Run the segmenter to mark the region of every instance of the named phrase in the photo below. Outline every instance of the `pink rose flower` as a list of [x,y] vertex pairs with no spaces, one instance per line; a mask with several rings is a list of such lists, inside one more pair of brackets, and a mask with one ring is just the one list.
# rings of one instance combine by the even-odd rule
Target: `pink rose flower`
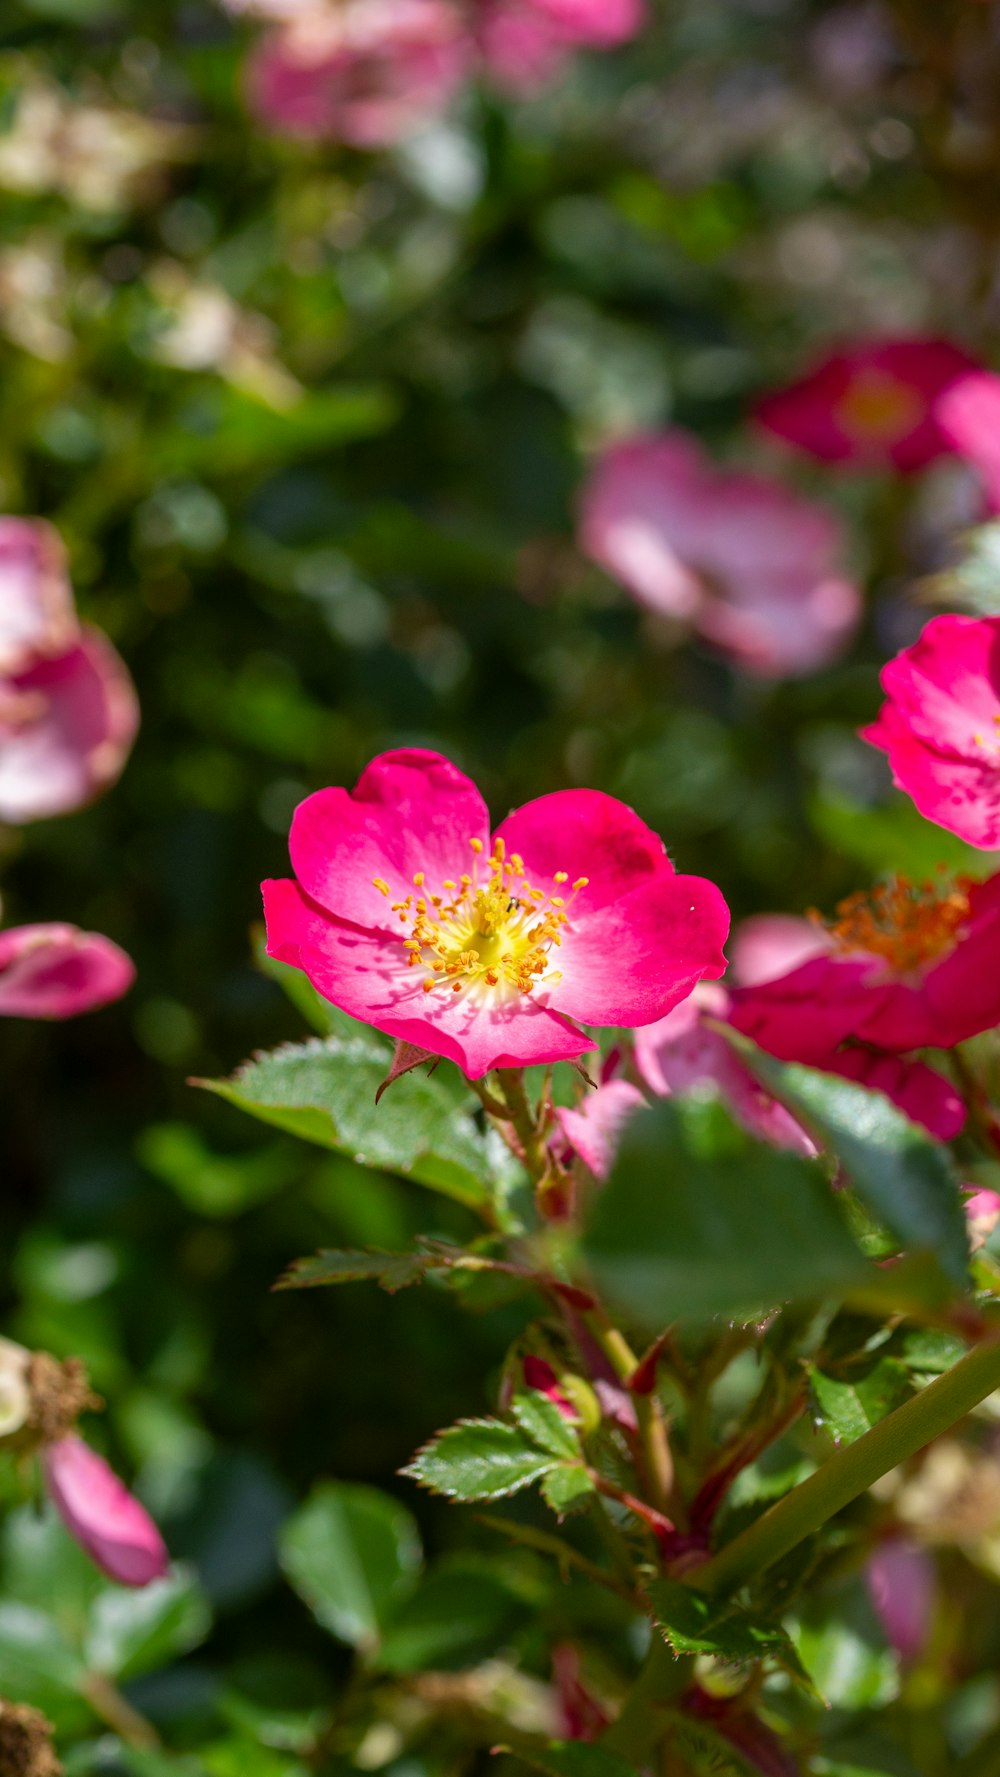
[[832,513],[770,480],[712,467],[693,438],[680,431],[635,436],[612,446],[598,459],[583,490],[579,533],[582,550],[624,584],[647,608],[688,625],[745,669],[764,677],[779,678],[812,672],[838,656],[849,642],[860,616],[860,594],[837,568],[841,530]]
[[755,416],[767,430],[820,460],[872,466],[887,464],[902,472],[917,471],[948,451],[950,443],[939,428],[934,404],[951,382],[976,366],[966,352],[946,341],[927,337],[866,341],[830,355],[802,380],[762,398]]
[[78,625],[66,570],[65,551],[57,532],[44,521],[0,516],[0,677],[22,672],[38,660],[65,653],[78,639]]
[[839,922],[830,929],[835,948],[802,963],[781,978],[735,992],[730,1022],[776,1056],[826,1069],[885,1092],[914,1120],[942,1139],[950,1139],[962,1126],[965,1108],[950,1081],[910,1055],[923,1048],[948,1049],[1000,1022],[1000,874],[978,884],[962,878],[914,887],[901,878],[841,903]]
[[905,649],[883,668],[880,680],[887,699],[874,723],[861,731],[863,739],[887,753],[895,784],[909,795],[922,815],[975,846],[990,850],[1000,847],[1000,618],[948,615],[932,618],[913,645]]
[[137,733],[139,714],[134,688],[124,663],[105,636],[94,629],[84,629],[79,640],[62,655],[34,660],[25,670],[0,677],[0,820],[19,824],[74,811],[107,788],[120,774]]
[[48,1445],[41,1456],[48,1492],[70,1535],[103,1572],[119,1584],[140,1588],[167,1574],[170,1559],[162,1538],[152,1519],[100,1456],[75,1435],[68,1435]]
[[1000,377],[990,372],[977,371],[960,377],[947,388],[936,404],[934,414],[939,431],[956,453],[972,466],[981,475],[987,499],[992,510],[1000,510]]
[[345,0],[341,6],[306,10],[263,36],[248,63],[248,91],[251,107],[267,128],[278,134],[339,142],[366,149],[389,146],[443,111],[469,65],[470,44],[459,12],[444,0]]
[[964,1209],[972,1252],[979,1250],[989,1238],[1000,1220],[1000,1194],[989,1188],[970,1187],[964,1205]]
[[0,933],[0,1016],[55,1020],[71,1018],[117,1000],[127,992],[135,978],[134,966],[125,952],[104,936],[84,932],[69,924],[40,924],[11,928]]
[[556,1107],[555,1118],[561,1134],[570,1149],[598,1180],[605,1181],[610,1174],[622,1130],[633,1114],[646,1102],[637,1087],[623,1079],[612,1079],[588,1092],[574,1108]]
[[927,1642],[933,1613],[936,1585],[934,1561],[928,1552],[905,1537],[895,1536],[881,1543],[869,1559],[865,1571],[868,1591],[889,1643],[906,1662],[912,1662],[920,1656]]
[[302,969],[320,993],[351,1015],[397,1038],[453,1060],[473,1079],[493,1068],[573,1058],[594,1048],[578,1024],[631,1027],[656,1020],[689,994],[698,980],[722,975],[729,914],[718,888],[702,878],[675,875],[660,839],[627,806],[597,791],[567,790],[544,796],[509,815],[490,840],[488,813],[478,790],[451,762],[434,752],[413,749],[385,753],[368,765],[352,795],[340,787],[319,791],[300,805],[291,824],[290,851],[296,878],[263,884],[269,955]]
[[815,1144],[785,1107],[769,1096],[739,1059],[723,1034],[704,1022],[706,1018],[725,1021],[731,999],[725,988],[708,984],[695,989],[689,998],[661,1020],[636,1032],[634,1061],[647,1088],[658,1097],[692,1093],[707,1085],[717,1091],[738,1123],[759,1140],[809,1156],[817,1154]]
[[528,3],[519,4],[517,0],[488,0],[480,15],[477,31],[477,43],[486,71],[498,85],[515,94],[530,94],[548,85],[560,71],[572,52],[572,45],[563,38],[551,19]]

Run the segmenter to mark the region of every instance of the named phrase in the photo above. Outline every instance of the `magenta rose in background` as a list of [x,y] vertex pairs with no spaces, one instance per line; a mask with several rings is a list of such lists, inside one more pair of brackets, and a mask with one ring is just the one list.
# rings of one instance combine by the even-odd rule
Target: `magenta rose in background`
[[0,932],[0,1016],[48,1020],[64,1020],[95,1009],[121,998],[133,984],[136,971],[129,957],[109,939],[98,934],[82,932],[73,925],[52,923],[15,927]]
[[894,1536],[884,1541],[870,1557],[865,1570],[868,1591],[889,1643],[907,1663],[916,1660],[925,1648],[931,1628],[937,1585],[933,1557],[924,1549],[905,1536]]
[[48,1492],[70,1535],[104,1573],[121,1585],[140,1588],[165,1575],[169,1566],[169,1556],[159,1530],[147,1512],[97,1453],[74,1433],[47,1445],[41,1457]]
[[798,382],[765,396],[758,404],[755,415],[762,426],[786,442],[823,461],[868,467],[885,465],[904,472],[917,471],[953,448],[938,423],[936,402],[953,381],[976,367],[969,355],[946,340],[930,338],[897,338],[859,342],[829,356]]
[[952,1139],[964,1122],[964,1105],[948,1079],[912,1056],[925,1048],[948,1049],[1000,1022],[1000,877],[977,883],[962,878],[915,886],[899,878],[865,895],[854,895],[839,906],[840,919],[830,929],[833,948],[805,961],[782,977],[735,992],[730,1017],[734,1026],[778,1058],[817,1066],[886,1092],[911,1118],[942,1139]]
[[625,585],[647,608],[692,628],[747,671],[773,679],[813,672],[837,657],[847,646],[860,619],[860,592],[840,571],[842,536],[837,519],[821,506],[770,480],[713,467],[694,438],[680,431],[639,435],[612,445],[594,464],[581,495],[579,538],[583,551]]
[[246,68],[250,105],[267,128],[281,134],[336,141],[367,149],[389,146],[444,110],[469,65],[470,45],[459,13],[445,0],[344,0],[344,5],[304,9],[261,37]]
[[491,840],[488,811],[475,785],[445,757],[414,748],[381,754],[366,769],[352,794],[339,787],[320,791],[298,806],[289,845],[296,878],[263,884],[269,955],[304,970],[319,992],[343,1010],[388,1034],[455,1061],[471,1079],[497,1067],[571,1059],[595,1047],[579,1024],[633,1027],[659,1018],[690,993],[697,981],[722,975],[729,915],[720,891],[705,879],[675,874],[662,842],[629,807],[598,791],[568,790],[544,796],[509,815]]
[[888,754],[895,784],[910,796],[921,814],[978,848],[1000,848],[1000,618],[945,615],[930,620],[917,641],[884,666],[880,679],[887,698],[875,722],[861,731],[864,739]]

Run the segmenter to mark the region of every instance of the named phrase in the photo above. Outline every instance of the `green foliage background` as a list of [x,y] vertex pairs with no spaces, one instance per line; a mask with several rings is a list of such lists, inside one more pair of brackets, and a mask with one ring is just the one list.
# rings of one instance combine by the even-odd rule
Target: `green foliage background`
[[[266,140],[243,112],[238,71],[252,34],[204,0],[6,0],[0,25],[0,121],[33,81],[171,125],[171,159],[108,204],[85,202],[67,169],[40,191],[0,190],[0,505],[54,520],[68,542],[81,610],[111,633],[139,685],[143,730],[121,785],[90,811],[0,836],[6,919],[67,918],[118,939],[138,962],[139,985],[122,1005],[63,1028],[6,1022],[1,1030],[5,1329],[24,1342],[84,1356],[110,1410],[91,1430],[159,1515],[174,1554],[194,1565],[215,1614],[209,1639],[169,1672],[136,1679],[129,1693],[177,1748],[200,1746],[214,1773],[286,1769],[295,1733],[254,1736],[255,1712],[323,1708],[347,1661],[278,1574],[277,1529],[319,1478],[382,1486],[415,1512],[430,1550],[475,1546],[501,1621],[522,1628],[527,1668],[547,1677],[545,1646],[572,1628],[572,1612],[526,1559],[513,1578],[488,1535],[396,1476],[434,1427],[489,1410],[504,1351],[528,1310],[496,1289],[472,1316],[433,1282],[394,1298],[369,1287],[274,1296],[268,1290],[291,1260],[320,1246],[406,1246],[417,1232],[465,1233],[461,1206],[254,1125],[186,1083],[302,1033],[302,1020],[251,959],[260,878],[284,872],[290,811],[308,789],[352,780],[373,752],[402,743],[441,747],[478,778],[496,814],[544,790],[584,782],[627,799],[664,836],[679,866],[718,880],[736,913],[829,904],[888,863],[921,871],[955,850],[890,796],[881,762],[853,737],[876,707],[878,663],[923,620],[911,583],[937,566],[944,481],[913,489],[784,463],[780,471],[841,507],[872,602],[864,637],[850,660],[813,680],[763,687],[655,625],[573,551],[573,503],[588,449],[614,428],[677,420],[730,458],[775,467],[780,458],[745,426],[751,400],[837,332],[940,330],[976,348],[990,337],[988,171],[941,148],[941,114],[980,102],[921,59],[921,33],[962,31],[955,4],[897,7],[903,50],[859,87],[830,75],[829,29],[871,9],[787,0],[664,0],[645,36],[618,54],[580,56],[566,80],[530,104],[471,89],[433,138],[378,158]],[[244,347],[186,367],[168,341],[179,287],[222,290]],[[34,294],[18,296],[17,274],[29,257],[47,270]],[[849,1706],[885,1694],[876,1659]],[[94,1759],[95,1718],[69,1714]]]

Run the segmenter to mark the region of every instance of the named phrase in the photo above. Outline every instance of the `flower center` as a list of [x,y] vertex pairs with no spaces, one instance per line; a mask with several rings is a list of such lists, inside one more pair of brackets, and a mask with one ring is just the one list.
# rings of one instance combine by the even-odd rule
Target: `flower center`
[[[541,981],[553,984],[561,973],[549,967],[550,951],[560,945],[562,928],[568,924],[568,908],[589,881],[585,876],[573,882],[568,900],[561,891],[568,880],[568,872],[555,872],[553,891],[534,886],[526,878],[524,862],[517,853],[507,854],[503,839],[495,839],[492,854],[483,861],[484,843],[475,837],[468,842],[473,855],[472,872],[440,882],[440,892],[430,892],[422,870],[413,875],[414,891],[392,907],[405,931],[402,942],[411,966],[429,970],[422,987],[427,994],[439,986],[456,993],[475,984],[491,989],[508,986],[527,994]],[[374,878],[374,886],[385,896],[391,892],[384,879]]]
[[925,403],[917,392],[886,372],[871,368],[856,373],[836,406],[836,414],[848,433],[863,443],[889,443],[902,437],[916,426],[922,416]]
[[871,890],[856,893],[837,904],[838,919],[827,927],[838,948],[847,952],[864,952],[881,956],[900,974],[912,972],[951,949],[969,917],[969,893],[974,879],[962,876],[936,883],[911,884],[905,877],[897,876]]

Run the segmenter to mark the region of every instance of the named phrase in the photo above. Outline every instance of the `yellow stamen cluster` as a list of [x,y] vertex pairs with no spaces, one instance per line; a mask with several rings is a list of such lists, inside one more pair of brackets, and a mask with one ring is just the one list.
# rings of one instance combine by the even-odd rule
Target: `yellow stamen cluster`
[[[443,879],[438,893],[428,892],[424,870],[412,876],[414,891],[391,906],[405,932],[402,942],[412,968],[421,967],[429,971],[421,985],[427,994],[439,985],[457,993],[476,984],[493,990],[505,986],[527,994],[543,980],[548,986],[559,979],[559,972],[550,968],[550,952],[560,946],[569,915],[567,909],[589,880],[582,876],[573,883],[568,901],[561,893],[533,885],[527,879],[523,859],[516,853],[507,854],[503,839],[495,839],[484,879],[480,877],[480,860],[485,848],[480,838],[469,839],[473,868],[456,879]],[[387,897],[391,891],[384,878],[373,878],[374,888]],[[560,870],[553,878],[556,891],[568,882],[568,873]]]
[[867,443],[892,443],[913,429],[922,417],[925,404],[921,395],[888,372],[873,366],[856,372],[835,407],[837,417],[850,435]]
[[856,893],[837,904],[838,919],[827,927],[838,948],[848,952],[867,952],[884,958],[896,970],[905,975],[943,954],[952,947],[969,917],[969,893],[973,879],[963,876],[915,885],[900,875],[870,890]]

